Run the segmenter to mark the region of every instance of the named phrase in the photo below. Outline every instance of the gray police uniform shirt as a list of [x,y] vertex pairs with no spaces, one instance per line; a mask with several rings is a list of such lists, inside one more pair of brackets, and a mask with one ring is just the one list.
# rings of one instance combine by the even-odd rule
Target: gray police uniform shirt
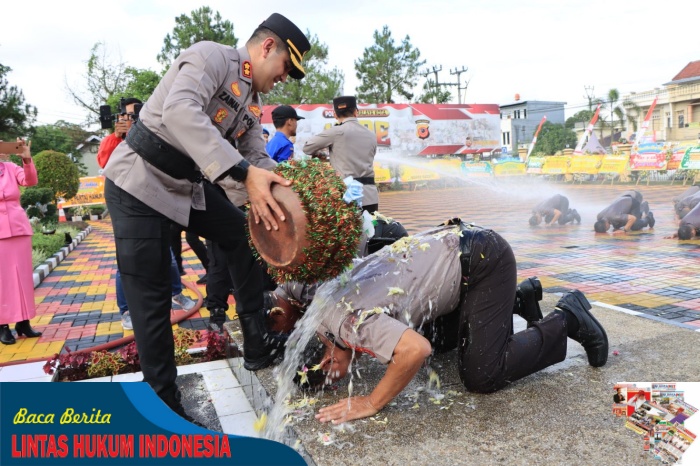
[[[253,70],[246,47],[238,49],[212,42],[202,41],[188,48],[176,59],[140,112],[139,118],[147,128],[194,161],[208,179],[214,181],[245,158],[250,164],[266,168],[271,160],[266,152],[260,124],[262,105],[252,87]],[[194,184],[189,181],[174,179],[147,163],[124,142],[116,148],[107,165],[104,174],[118,186],[163,215],[182,225],[188,226]]]
[[559,210],[562,214],[566,214],[568,209],[568,200],[564,195],[557,194],[546,200],[540,203],[533,209],[533,213],[537,213],[541,215],[547,215],[554,214],[554,209]]
[[628,196],[621,196],[614,200],[612,204],[602,211],[597,216],[597,220],[605,219],[612,224],[614,228],[622,228],[628,221],[628,216],[632,209],[633,205],[633,199]]
[[688,197],[692,196],[697,193],[700,192],[700,186],[696,186],[694,185],[689,187],[683,192],[680,195],[676,196],[672,199],[674,203],[675,204],[680,203],[679,202]]
[[700,192],[696,192],[696,193],[687,197],[683,198],[679,201],[677,205],[677,209],[680,210],[686,208],[693,209],[700,201]]
[[[343,178],[350,176],[354,178],[365,177],[374,177],[373,164],[377,148],[376,135],[360,124],[356,118],[347,118],[342,124],[333,126],[310,138],[304,145],[303,150],[305,154],[312,155],[324,148],[330,148],[330,163]],[[378,204],[379,195],[376,185],[364,185],[362,204],[367,205]]]
[[[331,307],[325,310],[317,333],[331,337],[339,346],[370,354],[386,365],[391,359],[395,348],[403,333],[409,328],[417,330],[425,324],[456,309],[459,303],[461,278],[460,249],[460,228],[455,226],[448,226],[433,229],[416,235],[403,238],[373,254],[357,261],[349,275],[347,283],[330,294]],[[317,294],[323,294],[323,288],[336,286],[336,280],[320,286]]]
[[679,226],[686,225],[690,225],[697,230],[700,230],[700,202],[690,210],[680,222]]

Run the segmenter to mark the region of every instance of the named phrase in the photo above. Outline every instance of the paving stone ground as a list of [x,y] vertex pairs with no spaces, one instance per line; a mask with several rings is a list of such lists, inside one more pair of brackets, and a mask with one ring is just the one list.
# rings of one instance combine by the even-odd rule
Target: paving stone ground
[[[555,292],[573,288],[581,289],[590,299],[636,311],[691,328],[700,328],[700,241],[680,241],[663,238],[675,230],[671,198],[684,190],[683,186],[637,186],[649,202],[657,220],[654,230],[618,236],[594,234],[592,227],[596,214],[621,192],[635,187],[594,184],[576,185],[521,178],[513,181],[497,182],[477,180],[462,186],[449,186],[449,182],[414,191],[382,191],[380,198],[381,212],[402,222],[412,234],[455,216],[495,230],[507,239],[515,251],[520,279],[536,275],[541,279],[546,291]],[[67,347],[74,350],[93,346],[132,334],[121,329],[114,285],[116,266],[112,230],[109,221],[90,222],[94,231],[34,290],[38,314],[31,324],[44,333],[37,339],[18,338],[16,345],[0,345],[0,362],[47,358]],[[583,218],[582,225],[530,228],[527,221],[532,207],[554,193],[564,193]],[[192,251],[184,252],[186,275],[183,280],[193,283],[204,271]],[[179,325],[205,330],[208,312],[204,308]],[[228,312],[232,319],[235,315],[232,305]],[[204,286],[199,286],[200,293],[205,294]]]

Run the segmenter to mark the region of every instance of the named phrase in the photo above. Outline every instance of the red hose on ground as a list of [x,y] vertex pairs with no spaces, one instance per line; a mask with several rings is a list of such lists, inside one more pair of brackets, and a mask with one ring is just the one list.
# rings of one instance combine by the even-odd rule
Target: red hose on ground
[[[186,281],[181,281],[184,286],[195,293],[197,297],[197,303],[193,309],[184,313],[180,312],[171,317],[171,326],[187,319],[195,313],[201,308],[203,301],[203,297],[196,284]],[[119,346],[128,344],[134,340],[134,334],[128,336],[89,348],[86,348],[71,352],[74,354],[88,353],[94,351],[108,350]],[[28,363],[39,362],[44,362],[51,358],[43,357],[23,360],[11,361],[0,363],[0,367],[3,367]],[[183,252],[189,250],[189,247],[183,248]]]

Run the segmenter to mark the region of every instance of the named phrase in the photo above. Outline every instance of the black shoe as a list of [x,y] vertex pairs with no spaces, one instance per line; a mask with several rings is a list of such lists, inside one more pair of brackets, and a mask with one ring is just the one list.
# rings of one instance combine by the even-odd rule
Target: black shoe
[[581,217],[579,213],[578,213],[576,209],[572,209],[572,219],[576,221],[577,225],[581,223]]
[[227,318],[226,314],[226,310],[222,308],[215,308],[210,310],[210,316],[208,326],[209,329],[215,332],[222,333],[225,331],[223,326]]
[[589,364],[594,367],[601,367],[606,364],[608,357],[608,339],[605,331],[600,323],[598,322],[590,311],[591,305],[583,294],[579,290],[574,290],[563,295],[557,304],[556,308],[572,314],[575,316],[579,324],[579,329],[575,332],[569,330],[568,336],[581,344],[587,353]]
[[642,201],[640,205],[640,209],[643,214],[648,214],[649,212],[649,206],[648,201]]
[[196,282],[197,285],[203,285],[207,284],[207,282],[208,274],[205,273],[204,275],[199,278]]
[[648,224],[649,228],[653,228],[655,224],[655,220],[654,216],[652,212],[648,212],[646,215],[646,217]]
[[10,329],[8,324],[2,324],[0,327],[0,343],[7,345],[15,344],[16,341]]
[[239,318],[243,339],[244,368],[250,371],[256,371],[271,366],[281,351],[280,341],[274,337],[268,329],[266,321],[266,314],[264,309],[261,309],[255,313],[245,314],[239,314]]
[[18,337],[23,335],[29,338],[34,338],[39,337],[43,334],[34,330],[31,326],[28,319],[20,322],[16,323],[15,328],[16,333],[17,331]]
[[161,398],[169,408],[179,416],[185,420],[200,427],[207,429],[205,425],[196,420],[187,413],[181,403],[181,394],[178,388],[174,391],[166,395],[162,395]]
[[541,283],[537,277],[531,277],[521,282],[518,286],[516,292],[516,298],[513,313],[519,315],[529,323],[540,321],[543,317],[538,301],[542,300],[543,295]]

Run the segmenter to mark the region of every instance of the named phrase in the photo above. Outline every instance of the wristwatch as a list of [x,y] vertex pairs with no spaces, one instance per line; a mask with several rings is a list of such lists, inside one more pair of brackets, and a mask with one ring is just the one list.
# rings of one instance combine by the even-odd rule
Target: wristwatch
[[245,182],[250,164],[247,160],[243,159],[239,163],[235,165],[228,171],[228,175],[235,180],[241,182]]

